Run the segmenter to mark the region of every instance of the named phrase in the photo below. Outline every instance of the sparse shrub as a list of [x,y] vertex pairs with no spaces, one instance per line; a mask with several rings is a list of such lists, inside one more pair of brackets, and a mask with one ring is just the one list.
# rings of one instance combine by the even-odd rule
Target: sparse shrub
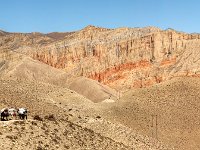
[[45,127],[43,126],[40,128],[43,130],[45,130]]
[[14,127],[15,130],[19,130],[19,128],[18,127]]
[[67,136],[68,135],[68,131],[66,129],[63,133],[64,136]]
[[13,136],[8,135],[5,137],[12,140],[13,138]]
[[16,125],[20,124],[21,125],[25,125],[25,122],[23,121],[16,121],[12,124]]
[[38,150],[44,150],[46,149],[41,146],[39,146],[35,149]]
[[37,123],[34,121],[30,122],[33,123],[31,124],[37,126]]
[[25,127],[21,127],[21,130],[25,130]]
[[43,123],[44,128],[45,127],[48,127],[46,123]]
[[43,120],[39,115],[35,115],[33,118],[34,120],[43,121]]
[[57,135],[55,135],[55,138],[59,141],[61,141],[61,138]]
[[67,149],[71,148],[67,145],[64,145],[65,150],[66,149]]
[[100,116],[96,116],[97,119],[100,119],[102,117]]
[[5,137],[9,139],[13,141],[11,142],[15,142],[15,140],[19,137],[15,136],[12,136],[8,135]]
[[55,132],[58,132],[58,129],[54,129]]
[[49,135],[49,130],[47,130],[49,129],[45,130],[45,133],[44,131],[45,135]]
[[52,140],[55,144],[59,144],[58,140],[55,138],[52,139]]
[[44,118],[50,121],[56,121],[56,119],[53,114],[49,115],[44,117]]
[[50,147],[47,143],[45,146],[46,148],[49,147]]

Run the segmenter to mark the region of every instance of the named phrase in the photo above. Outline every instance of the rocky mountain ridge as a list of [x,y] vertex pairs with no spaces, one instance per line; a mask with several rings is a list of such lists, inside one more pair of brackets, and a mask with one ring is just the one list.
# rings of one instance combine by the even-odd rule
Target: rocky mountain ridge
[[163,30],[155,27],[135,28],[125,28],[109,29],[92,26],[88,26],[80,31],[65,33],[57,33],[49,34],[31,33],[27,34],[15,33],[10,33],[0,37],[0,50],[4,51],[4,52],[12,50],[19,53],[22,53],[49,65],[63,70],[76,76],[84,76],[98,81],[119,90],[123,90],[133,88],[144,87],[170,79],[176,76],[192,76],[199,77],[200,71],[200,54],[200,34],[189,34],[172,30],[173,29]]

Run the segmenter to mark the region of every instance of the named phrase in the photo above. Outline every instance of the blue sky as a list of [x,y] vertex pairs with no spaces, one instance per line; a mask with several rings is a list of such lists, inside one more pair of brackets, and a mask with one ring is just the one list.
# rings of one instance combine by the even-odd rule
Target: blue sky
[[191,32],[196,32],[200,33],[200,0],[0,0],[0,29],[10,32],[41,32],[45,33],[50,32],[57,31],[61,32],[78,30],[88,25],[93,25],[97,26],[110,28],[125,27],[135,27],[154,26],[159,27],[163,29],[169,28],[173,28],[180,31]]

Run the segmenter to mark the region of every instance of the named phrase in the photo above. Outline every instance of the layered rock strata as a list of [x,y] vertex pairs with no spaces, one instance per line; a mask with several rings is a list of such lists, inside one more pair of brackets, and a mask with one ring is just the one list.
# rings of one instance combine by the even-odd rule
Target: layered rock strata
[[[53,38],[52,33],[51,36],[37,33],[27,34],[29,35],[19,34],[18,41],[14,40],[11,45],[8,41],[6,44],[0,42],[1,47],[7,45],[6,49],[9,49],[9,46],[18,45],[13,49],[16,51],[30,56],[35,59],[45,63],[56,68],[62,69],[76,76],[84,76],[98,81],[118,89],[124,89],[138,87],[144,87],[167,80],[175,76],[199,76],[200,72],[200,34],[188,34],[170,29],[166,30],[161,30],[155,27],[137,28],[127,28],[109,29],[89,26],[79,31],[73,32],[60,36],[56,35],[57,38]],[[13,36],[9,34],[7,35],[1,36],[1,42],[4,37]]]

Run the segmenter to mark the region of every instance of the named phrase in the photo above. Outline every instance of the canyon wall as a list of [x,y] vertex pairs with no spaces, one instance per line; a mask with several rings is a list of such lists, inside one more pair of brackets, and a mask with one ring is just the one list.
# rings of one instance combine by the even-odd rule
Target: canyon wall
[[194,76],[198,77],[200,73],[200,34],[188,34],[170,29],[166,30],[161,30],[155,27],[137,28],[127,28],[109,29],[89,26],[79,31],[70,33],[56,40],[48,35],[29,35],[30,37],[25,38],[26,44],[22,40],[14,50],[21,53],[28,55],[35,59],[43,62],[49,65],[63,70],[76,76],[84,76],[98,81],[120,90],[137,87],[143,87],[164,81],[176,76]]

